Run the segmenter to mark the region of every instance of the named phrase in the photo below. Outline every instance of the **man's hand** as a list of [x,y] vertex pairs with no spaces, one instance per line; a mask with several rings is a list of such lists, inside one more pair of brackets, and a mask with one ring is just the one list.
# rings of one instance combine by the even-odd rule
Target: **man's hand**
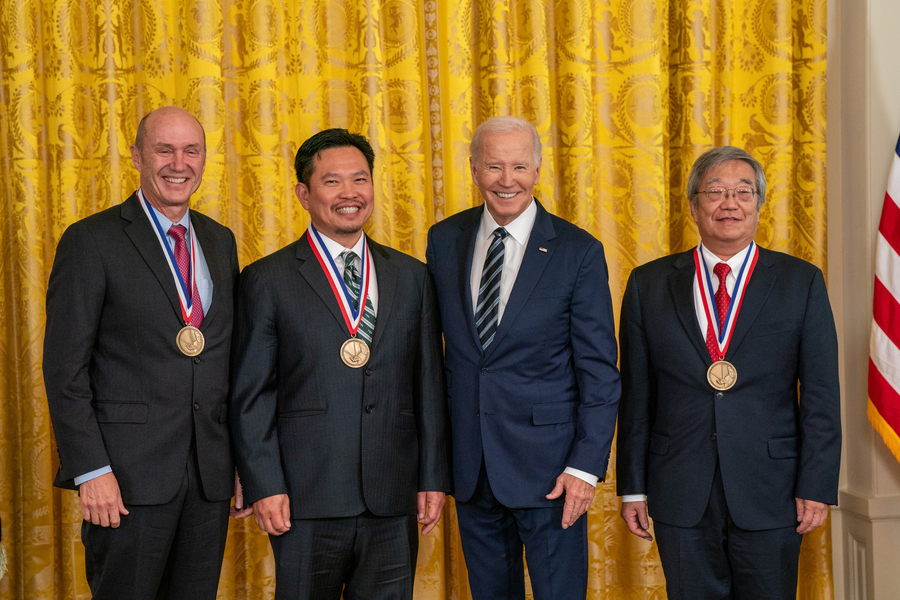
[[120,515],[128,515],[129,511],[124,506],[117,480],[114,474],[110,472],[84,482],[79,487],[80,499],[82,510],[83,519],[97,525],[116,528],[120,525]]
[[289,530],[291,526],[290,519],[290,503],[287,494],[280,494],[260,499],[252,505],[252,509],[255,520],[260,529],[272,535],[280,535]]
[[649,531],[649,521],[646,501],[638,501],[634,502],[623,502],[620,514],[631,532],[639,537],[652,542],[653,538]]
[[444,492],[427,491],[427,492],[417,492],[417,517],[418,523],[423,525],[422,534],[424,536],[428,534],[436,525],[440,518],[446,497]]
[[238,473],[235,470],[235,500],[234,504],[230,509],[230,517],[237,519],[243,519],[253,513],[253,506],[245,507],[244,505],[243,492]]
[[571,526],[590,508],[595,492],[595,487],[583,480],[568,473],[563,473],[557,478],[555,488],[545,497],[550,500],[559,498],[564,492],[566,496],[562,519],[562,528],[565,529]]
[[827,517],[828,513],[828,505],[820,502],[795,498],[797,510],[797,520],[800,524],[795,531],[801,534],[808,533],[814,530],[823,524]]

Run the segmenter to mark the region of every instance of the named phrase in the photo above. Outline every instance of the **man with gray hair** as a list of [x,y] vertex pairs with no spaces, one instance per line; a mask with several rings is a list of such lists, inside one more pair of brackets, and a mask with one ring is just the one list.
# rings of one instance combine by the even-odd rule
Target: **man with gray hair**
[[725,146],[706,151],[694,164],[687,184],[691,212],[702,242],[693,250],[664,257],[634,269],[627,284],[620,323],[623,389],[619,412],[617,455],[618,492],[623,498],[621,514],[633,534],[652,542],[647,511],[653,518],[669,599],[724,598],[795,598],[802,535],[822,525],[837,497],[841,439],[837,338],[822,271],[800,259],[759,247],[753,242],[767,185],[761,164],[740,148]]
[[471,141],[470,171],[485,203],[444,220],[429,231],[427,262],[435,280],[445,343],[446,369],[453,443],[453,468],[457,516],[474,600],[524,600],[523,545],[535,600],[586,598],[588,558],[586,517],[597,483],[606,473],[620,389],[614,326],[603,246],[590,234],[548,213],[532,195],[541,169],[541,142],[533,125],[515,117],[495,117],[479,125]]

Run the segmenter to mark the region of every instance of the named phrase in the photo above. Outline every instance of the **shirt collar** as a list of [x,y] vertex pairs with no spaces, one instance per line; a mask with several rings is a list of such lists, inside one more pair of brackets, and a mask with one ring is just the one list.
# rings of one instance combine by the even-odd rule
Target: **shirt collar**
[[[536,219],[537,209],[537,205],[533,196],[532,200],[528,207],[517,217],[511,222],[503,227],[514,240],[523,246],[527,242]],[[497,224],[486,205],[482,215],[481,229],[481,235],[486,238],[493,234],[496,229],[501,226]]]
[[[357,257],[361,258],[363,253],[363,248],[365,233],[362,233],[356,243],[352,248],[346,248],[320,231],[317,230],[325,247],[332,259],[336,261],[342,252],[349,249],[355,253]],[[307,235],[313,235],[310,231]]]
[[751,246],[750,244],[726,261],[724,261],[715,255],[701,244],[701,253],[709,273],[713,273],[716,265],[721,262],[725,262],[731,268],[730,275],[732,274],[736,277],[742,265]]

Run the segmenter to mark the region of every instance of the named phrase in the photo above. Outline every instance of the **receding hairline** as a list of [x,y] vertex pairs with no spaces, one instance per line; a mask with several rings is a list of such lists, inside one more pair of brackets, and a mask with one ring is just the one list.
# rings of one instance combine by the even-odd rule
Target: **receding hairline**
[[181,114],[190,116],[200,129],[202,141],[202,145],[205,151],[206,147],[205,130],[197,117],[188,111],[180,107],[174,106],[164,106],[153,110],[148,113],[141,119],[137,128],[134,144],[139,151],[143,153],[143,145],[148,123],[155,114],[160,118],[167,113]]
[[528,132],[531,136],[535,165],[539,165],[541,161],[542,144],[538,132],[532,123],[519,117],[511,116],[495,116],[484,121],[478,126],[473,134],[470,144],[470,155],[474,160],[478,160],[486,137],[494,135],[503,135],[521,131]]

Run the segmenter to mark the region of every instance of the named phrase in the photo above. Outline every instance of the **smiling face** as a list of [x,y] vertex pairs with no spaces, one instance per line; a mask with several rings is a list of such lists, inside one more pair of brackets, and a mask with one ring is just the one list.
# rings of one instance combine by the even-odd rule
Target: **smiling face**
[[134,166],[140,173],[141,190],[148,202],[174,222],[180,220],[188,206],[189,199],[200,185],[205,166],[205,139],[203,130],[195,118],[184,110],[174,107],[164,107],[153,112],[146,118],[141,146],[131,145],[131,153]]
[[[698,194],[696,201],[690,204],[691,214],[698,228],[702,242],[710,251],[721,259],[727,260],[749,245],[756,233],[760,215],[756,196],[744,201],[739,200],[730,192],[718,201],[711,201],[705,193]],[[738,187],[756,188],[754,169],[743,160],[734,160],[709,169],[702,177],[700,183],[700,190],[706,190],[712,187],[723,187],[729,190]]]
[[374,188],[368,163],[362,152],[354,146],[328,148],[321,151],[314,161],[314,169],[308,186],[302,182],[297,184],[295,192],[302,206],[309,211],[312,222],[318,231],[349,249],[358,241],[364,224],[373,212],[374,204]]
[[470,158],[470,167],[473,180],[483,196],[488,210],[499,226],[507,225],[524,212],[531,203],[534,187],[539,181],[541,164],[535,160],[532,134],[526,130],[519,130],[508,133],[489,134],[484,137],[479,152]]

